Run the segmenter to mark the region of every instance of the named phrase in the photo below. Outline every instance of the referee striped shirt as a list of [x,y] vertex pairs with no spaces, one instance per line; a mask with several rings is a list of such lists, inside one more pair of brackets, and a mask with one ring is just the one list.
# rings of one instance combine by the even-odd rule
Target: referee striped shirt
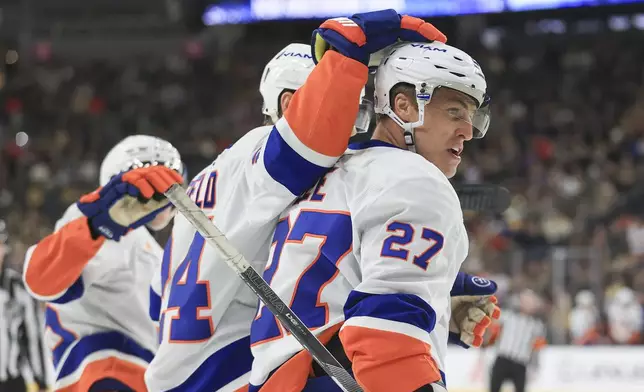
[[544,322],[534,316],[527,315],[513,310],[504,310],[501,315],[500,320],[501,328],[498,339],[498,348],[497,355],[514,361],[527,366],[531,358],[533,351],[545,343],[546,327]]
[[11,269],[0,266],[0,391],[3,383],[7,381],[22,378],[28,381],[31,379],[44,389],[46,385],[46,377],[47,365],[42,337],[44,323],[43,314],[37,303],[29,294],[24,287],[20,274]]

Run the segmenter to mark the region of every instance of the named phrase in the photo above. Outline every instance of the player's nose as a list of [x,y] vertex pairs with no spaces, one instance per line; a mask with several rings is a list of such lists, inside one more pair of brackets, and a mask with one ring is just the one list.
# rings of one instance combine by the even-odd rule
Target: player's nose
[[456,131],[456,135],[463,138],[466,141],[470,141],[473,137],[473,128],[472,124],[465,122],[461,122],[457,128]]

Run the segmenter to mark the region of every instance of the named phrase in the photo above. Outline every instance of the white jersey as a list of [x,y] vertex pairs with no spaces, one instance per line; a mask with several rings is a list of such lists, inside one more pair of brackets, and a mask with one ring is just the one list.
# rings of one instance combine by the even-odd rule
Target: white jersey
[[[367,78],[367,67],[334,52],[322,60],[312,72],[304,85],[296,92],[284,117],[273,127],[260,127],[250,132],[223,153],[191,182],[188,193],[193,199],[225,234],[228,240],[260,271],[266,263],[271,245],[271,237],[280,213],[309,188],[334,165],[346,148],[357,112],[360,93]],[[158,352],[146,373],[147,387],[153,391],[233,391],[247,386],[252,360],[250,349],[250,326],[258,306],[258,298],[225,263],[217,250],[210,247],[185,218],[178,214],[175,220],[171,239],[165,249],[160,283],[156,290],[162,295],[159,325],[161,342]],[[325,98],[330,92],[341,97],[334,99]],[[343,74],[330,81],[328,75]]]
[[155,324],[148,318],[150,278],[161,262],[162,249],[146,228],[140,227],[123,236],[119,242],[106,240],[102,237],[92,240],[86,218],[74,204],[67,209],[63,216],[56,224],[54,233],[46,237],[27,251],[23,276],[27,288],[35,298],[47,302],[45,342],[51,350],[56,379],[55,391],[84,392],[97,381],[108,378],[114,380],[104,388],[119,389],[124,385],[138,391],[145,391],[144,376],[145,367],[152,359],[157,346]]
[[[449,181],[438,168],[418,155],[379,141],[369,141],[353,145],[325,178],[281,216],[273,240],[274,246],[264,276],[276,292],[324,343],[337,333],[358,382],[368,391],[410,391],[434,382],[436,391],[442,390],[450,314],[450,290],[468,250],[468,240],[458,197]],[[261,306],[252,327],[251,340],[254,359],[250,391],[300,391],[308,381],[312,357],[280,325],[269,311]]]

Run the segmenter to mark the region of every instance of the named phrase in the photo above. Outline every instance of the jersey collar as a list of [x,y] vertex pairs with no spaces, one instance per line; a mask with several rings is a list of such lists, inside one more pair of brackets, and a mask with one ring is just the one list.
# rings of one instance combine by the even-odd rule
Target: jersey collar
[[358,142],[349,144],[348,148],[351,150],[361,150],[373,147],[385,147],[401,149],[401,148],[392,144],[383,141],[377,140],[369,140],[362,142]]

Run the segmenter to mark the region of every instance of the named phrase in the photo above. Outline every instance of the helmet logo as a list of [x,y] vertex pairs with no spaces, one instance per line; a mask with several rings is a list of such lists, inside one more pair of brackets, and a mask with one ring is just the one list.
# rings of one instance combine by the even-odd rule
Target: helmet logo
[[276,60],[282,57],[292,57],[297,58],[312,59],[312,56],[309,54],[297,52],[283,52],[276,57]]
[[447,50],[443,48],[434,47],[426,44],[414,43],[413,43],[409,46],[416,48],[424,49],[425,50],[434,51],[447,52]]

